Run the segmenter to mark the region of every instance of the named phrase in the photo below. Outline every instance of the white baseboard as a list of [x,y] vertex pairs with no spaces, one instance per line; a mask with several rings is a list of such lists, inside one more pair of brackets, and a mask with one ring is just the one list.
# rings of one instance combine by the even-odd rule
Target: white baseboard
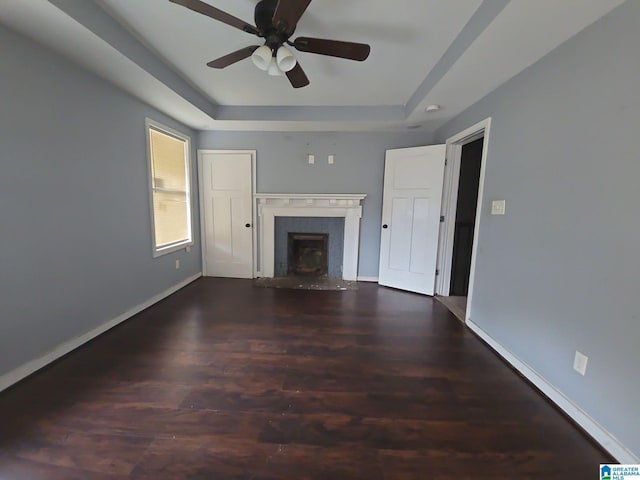
[[378,283],[379,278],[378,277],[368,276],[358,276],[357,279],[357,281],[364,282],[369,282]]
[[78,337],[72,339],[59,345],[45,355],[30,361],[11,371],[1,376],[0,377],[0,392],[70,352],[103,333],[167,297],[201,277],[202,273],[198,273],[175,285],[113,319]]
[[598,423],[534,370],[499,343],[472,321],[468,319],[466,323],[472,331],[476,334],[542,392],[546,396],[587,432],[598,443],[622,464],[640,464],[640,458],[628,449],[616,438]]

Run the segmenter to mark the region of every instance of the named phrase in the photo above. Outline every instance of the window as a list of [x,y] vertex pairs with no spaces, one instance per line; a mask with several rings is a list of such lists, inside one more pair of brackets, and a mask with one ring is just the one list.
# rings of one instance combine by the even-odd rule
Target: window
[[147,130],[150,179],[150,200],[152,213],[153,251],[155,257],[181,249],[193,244],[192,237],[191,206],[190,177],[189,167],[190,163],[190,138],[183,135],[148,119],[146,125]]

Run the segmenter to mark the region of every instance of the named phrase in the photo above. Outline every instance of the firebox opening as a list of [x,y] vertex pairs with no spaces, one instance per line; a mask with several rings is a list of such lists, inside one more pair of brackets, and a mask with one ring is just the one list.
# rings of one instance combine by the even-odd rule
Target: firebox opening
[[328,275],[328,234],[302,233],[288,233],[288,259],[287,274],[295,276],[307,276],[320,277]]

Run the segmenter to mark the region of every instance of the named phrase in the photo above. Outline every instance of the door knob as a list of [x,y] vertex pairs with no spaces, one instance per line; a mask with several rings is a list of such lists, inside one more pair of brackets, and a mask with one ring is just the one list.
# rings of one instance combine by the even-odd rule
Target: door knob
[[244,225],[246,226],[245,227],[249,228],[252,226],[250,225],[252,224],[248,223]]
[[387,224],[383,224],[382,227],[383,229],[387,229],[388,227],[388,225]]

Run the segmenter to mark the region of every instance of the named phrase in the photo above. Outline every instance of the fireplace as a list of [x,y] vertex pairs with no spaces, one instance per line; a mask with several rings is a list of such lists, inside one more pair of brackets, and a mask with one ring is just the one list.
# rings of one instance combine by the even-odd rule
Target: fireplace
[[288,262],[287,274],[295,276],[307,276],[318,277],[327,276],[328,272],[328,234],[300,233],[289,233],[287,249]]
[[[271,194],[260,193],[255,195],[257,201],[258,219],[256,232],[258,268],[257,276],[268,278],[286,275],[289,270],[287,265],[286,239],[282,242],[276,241],[276,220],[281,218],[302,217],[309,219],[332,218],[341,219],[341,226],[339,231],[319,229],[314,225],[313,229],[305,230],[297,226],[288,230],[289,232],[316,233],[328,233],[328,276],[353,281],[357,279],[360,227],[360,220],[362,216],[362,202],[366,196],[365,194]],[[285,245],[283,256],[278,245]]]

